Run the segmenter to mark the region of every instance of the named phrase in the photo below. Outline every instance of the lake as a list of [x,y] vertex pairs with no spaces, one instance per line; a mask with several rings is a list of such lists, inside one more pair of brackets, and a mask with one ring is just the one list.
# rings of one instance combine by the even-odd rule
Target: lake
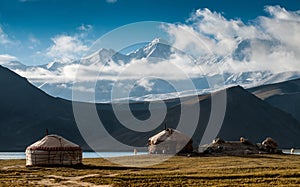
[[[115,157],[128,156],[132,156],[135,154],[132,152],[94,152],[83,152],[83,158],[106,158]],[[23,152],[0,152],[0,159],[25,159],[25,153]],[[283,153],[288,154],[290,154],[290,149],[282,149]],[[299,155],[300,155],[300,149],[296,149],[294,153],[294,154]],[[148,154],[148,152],[138,152],[138,155],[143,155]]]
[[[283,153],[287,154],[291,154],[291,149],[282,149]],[[294,152],[295,155],[300,155],[300,149],[295,149]]]
[[[132,156],[135,154],[132,152],[96,152],[83,152],[83,158],[104,158],[115,157],[128,156]],[[10,159],[25,159],[25,152],[0,152],[0,159],[5,159],[3,160]],[[148,152],[138,152],[138,155],[141,155],[148,154]]]

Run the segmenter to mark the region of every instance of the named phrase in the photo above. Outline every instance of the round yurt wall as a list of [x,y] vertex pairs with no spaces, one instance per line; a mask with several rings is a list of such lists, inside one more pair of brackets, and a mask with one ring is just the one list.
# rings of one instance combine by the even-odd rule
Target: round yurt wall
[[39,165],[74,165],[81,164],[82,162],[82,149],[78,145],[71,142],[60,136],[56,135],[47,135],[42,139],[27,147],[26,150],[26,165],[28,166]]

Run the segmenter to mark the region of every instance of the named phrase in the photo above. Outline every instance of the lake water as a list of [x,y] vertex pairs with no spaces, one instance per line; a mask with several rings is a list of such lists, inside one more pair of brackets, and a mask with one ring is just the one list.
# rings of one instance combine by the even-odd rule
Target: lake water
[[[104,158],[115,157],[128,156],[132,156],[135,154],[132,152],[94,152],[83,152],[83,158]],[[25,159],[25,153],[23,152],[0,152],[0,160],[3,159]],[[288,154],[290,154],[290,149],[282,149],[283,153]],[[294,153],[294,154],[299,155],[300,155],[300,149],[296,149]],[[143,155],[148,154],[147,152],[138,152],[138,155]]]
[[[291,154],[291,149],[282,149],[283,153],[287,154]],[[294,152],[295,155],[300,155],[300,149],[295,149]]]
[[[115,157],[128,156],[132,156],[135,154],[132,152],[96,152],[83,152],[83,158],[104,158]],[[25,153],[23,152],[0,152],[0,159],[25,159]],[[149,154],[147,152],[138,152],[138,156],[139,155]]]

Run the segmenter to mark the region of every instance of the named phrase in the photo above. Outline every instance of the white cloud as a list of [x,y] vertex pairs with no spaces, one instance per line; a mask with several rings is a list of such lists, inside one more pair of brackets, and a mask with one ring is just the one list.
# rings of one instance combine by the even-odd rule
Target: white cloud
[[19,0],[19,2],[24,3],[31,2],[40,1],[38,0]]
[[0,57],[0,65],[6,64],[11,62],[12,61],[17,61],[18,60],[17,57],[9,55],[10,54],[1,54]]
[[[197,56],[201,54],[203,54],[210,53],[215,45],[215,42],[208,38],[204,36],[200,35],[191,27],[187,25],[177,25],[169,24],[169,25],[165,27],[165,28],[170,35],[174,43],[172,44],[174,47],[183,51],[189,51],[192,55]],[[195,42],[195,37],[196,35],[199,40]]]
[[93,26],[88,24],[83,24],[77,28],[77,30],[82,31],[89,31],[93,29]]
[[29,39],[29,40],[32,44],[39,45],[40,44],[40,40],[35,37],[34,35],[30,35],[28,39]]
[[152,91],[152,87],[154,86],[154,82],[151,82],[150,80],[143,78],[145,79],[141,79],[137,81],[137,85],[145,88],[145,90],[149,92]]
[[27,78],[32,82],[36,84],[45,83],[45,82],[50,83],[62,83],[69,82],[63,74],[57,71],[50,71],[46,69],[39,67],[34,67],[27,69],[24,71],[19,69],[15,70],[16,73],[22,76]]
[[39,39],[38,39],[33,35],[29,35],[28,39],[29,41],[29,43],[28,48],[33,50],[37,48],[35,47],[38,47],[41,43]]
[[107,3],[116,3],[118,1],[116,0],[106,0]]
[[265,9],[265,11],[269,13],[272,17],[279,20],[294,21],[299,21],[299,10],[298,12],[296,11],[297,12],[287,11],[286,9],[279,6],[266,6]]
[[261,25],[269,35],[275,39],[280,41],[283,44],[287,46],[292,50],[297,50],[298,56],[300,52],[300,39],[299,35],[300,31],[300,14],[296,12],[290,12],[285,9],[278,6],[267,6],[265,10],[272,16],[270,17],[260,17],[260,21]]
[[53,46],[49,47],[47,50],[47,56],[56,60],[63,62],[69,62],[75,59],[81,58],[82,55],[88,50],[88,46],[86,45],[76,36],[59,35],[53,38],[52,37],[53,44],[54,42]]
[[[198,51],[198,55],[202,55],[200,54],[213,52],[212,53],[220,55],[224,55],[228,54],[233,51],[236,47],[238,42],[243,39],[264,38],[268,37],[264,33],[256,29],[256,27],[252,25],[246,25],[240,20],[228,20],[221,15],[222,14],[216,12],[212,12],[208,9],[199,9],[187,20],[188,24],[171,25],[164,28],[168,31],[168,32],[175,42],[174,45],[178,48],[188,51],[192,48],[197,49],[194,51]],[[196,37],[199,40],[195,40]]]
[[[300,17],[299,12],[292,12],[278,6],[267,6],[265,9],[271,16],[262,16],[247,24],[238,19],[227,19],[217,12],[212,12],[208,9],[200,9],[193,13],[190,19],[188,19],[186,24],[169,25],[164,28],[173,39],[175,47],[191,54],[196,57],[200,57],[204,55],[221,56],[226,57],[222,63],[202,65],[206,72],[212,72],[218,69],[224,72],[231,72],[235,73],[253,71],[270,71],[275,73],[289,71],[300,71]],[[247,59],[243,58],[239,59],[231,58],[237,48],[245,51],[249,58]]]
[[13,44],[13,42],[3,30],[1,26],[0,27],[0,44],[5,45],[9,44]]

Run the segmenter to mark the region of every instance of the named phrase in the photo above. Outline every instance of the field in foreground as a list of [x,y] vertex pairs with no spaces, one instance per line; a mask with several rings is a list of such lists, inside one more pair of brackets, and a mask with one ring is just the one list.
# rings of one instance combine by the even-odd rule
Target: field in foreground
[[[273,185],[280,186],[300,186],[300,156],[292,155],[254,155],[256,156],[242,157],[229,156],[219,157],[174,157],[162,163],[157,165],[139,168],[120,166],[112,163],[104,159],[84,159],[84,166],[74,168],[64,167],[25,167],[25,160],[0,160],[0,186],[102,186],[269,186]],[[144,163],[151,159],[163,159],[162,156],[155,156],[143,155],[145,156],[124,157],[116,158],[116,160],[124,160]]]

